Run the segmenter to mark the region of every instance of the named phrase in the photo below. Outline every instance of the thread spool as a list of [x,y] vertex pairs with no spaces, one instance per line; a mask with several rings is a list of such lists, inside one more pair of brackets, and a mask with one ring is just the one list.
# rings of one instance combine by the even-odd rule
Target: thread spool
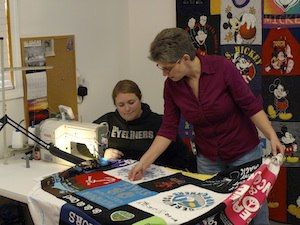
[[12,134],[12,148],[15,149],[20,149],[24,147],[24,143],[23,134],[18,130],[14,130]]

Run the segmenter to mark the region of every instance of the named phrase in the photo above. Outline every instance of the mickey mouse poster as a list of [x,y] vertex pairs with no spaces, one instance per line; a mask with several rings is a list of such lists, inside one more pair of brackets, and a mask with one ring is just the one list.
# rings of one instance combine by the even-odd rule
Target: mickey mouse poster
[[282,120],[289,120],[293,117],[292,113],[289,113],[289,107],[288,94],[289,92],[281,82],[279,78],[278,78],[273,81],[273,82],[269,87],[269,92],[273,94],[274,96],[274,103],[268,106],[267,110],[268,114],[271,119],[275,119],[277,116]]
[[[296,154],[298,150],[298,147],[297,142],[295,138],[295,135],[289,131],[288,127],[286,125],[282,125],[280,131],[276,132],[278,137],[283,145],[286,147],[285,154],[287,156],[294,157]],[[297,160],[298,162],[298,159]]]
[[233,1],[227,0],[222,0],[221,11],[221,45],[232,44],[261,44],[262,39],[261,38],[261,1],[259,0],[254,1],[250,1],[242,7],[238,7]]
[[242,76],[244,76],[248,81],[251,89],[255,95],[259,95],[261,92],[261,79],[260,70],[262,61],[261,56],[261,48],[260,46],[248,45],[222,45],[221,48],[222,55],[223,55],[233,63],[240,72]]
[[265,75],[288,76],[300,74],[300,64],[298,63],[300,60],[300,47],[298,43],[299,35],[300,35],[299,29],[286,29],[264,29],[264,41],[262,49],[262,68],[263,66],[262,74]]
[[299,100],[300,92],[299,86],[300,78],[299,76],[292,76],[294,77],[289,76],[285,77],[281,76],[262,76],[262,95],[264,98],[264,105],[265,111],[271,121],[283,121],[290,122],[294,121],[296,122],[300,121],[300,104]]
[[176,0],[176,8],[177,26],[186,30],[189,34],[198,53],[202,55],[211,54],[219,54],[220,40],[220,15],[212,15],[210,11],[210,6],[211,2],[208,0],[188,1],[180,0]]

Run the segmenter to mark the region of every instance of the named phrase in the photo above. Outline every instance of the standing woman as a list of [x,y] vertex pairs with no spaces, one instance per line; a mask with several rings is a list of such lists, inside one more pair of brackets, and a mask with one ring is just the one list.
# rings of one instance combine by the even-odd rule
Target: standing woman
[[[120,80],[115,86],[112,93],[113,102],[116,107],[116,111],[107,113],[93,122],[98,123],[107,122],[109,126],[108,149],[105,150],[104,154],[104,158],[112,160],[121,158],[126,159],[132,159],[139,160],[141,157],[151,145],[160,127],[162,120],[162,115],[152,112],[149,105],[141,102],[142,96],[141,90],[136,83],[130,80]],[[196,172],[196,161],[194,156],[187,148],[178,136],[163,155],[162,155],[154,162],[157,164],[174,168]]]
[[[155,38],[150,47],[150,59],[156,63],[166,78],[164,86],[164,114],[162,124],[154,141],[148,150],[142,157],[139,162],[129,173],[129,178],[135,181],[143,176],[145,171],[158,156],[162,154],[176,136],[179,120],[181,114],[194,128],[197,153],[197,169],[199,173],[214,174],[230,167],[237,166],[262,157],[262,150],[259,144],[258,133],[256,127],[270,140],[273,154],[275,155],[279,152],[284,153],[285,148],[280,142],[265,113],[262,104],[253,94],[249,87],[233,64],[223,57],[214,55],[196,55],[196,51],[189,36],[182,28],[169,28],[161,31]],[[268,209],[265,203],[252,224],[268,225]]]

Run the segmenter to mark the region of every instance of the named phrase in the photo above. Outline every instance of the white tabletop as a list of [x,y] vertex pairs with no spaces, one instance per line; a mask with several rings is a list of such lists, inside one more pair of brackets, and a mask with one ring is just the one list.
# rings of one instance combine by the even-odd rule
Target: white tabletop
[[31,192],[33,188],[43,177],[65,170],[70,167],[63,165],[47,162],[40,160],[30,160],[30,168],[26,168],[26,163],[24,159],[19,155],[12,157],[8,158],[7,163],[9,164],[5,164],[3,159],[0,160],[0,195],[5,197],[25,203],[28,202],[27,198],[29,193]]

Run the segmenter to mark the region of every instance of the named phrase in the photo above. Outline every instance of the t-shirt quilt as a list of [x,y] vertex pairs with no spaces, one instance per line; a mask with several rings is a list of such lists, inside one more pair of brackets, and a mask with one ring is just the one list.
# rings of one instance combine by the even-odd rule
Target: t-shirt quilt
[[[250,195],[248,190],[253,190],[260,182],[265,183],[261,178],[265,176],[269,185],[264,188],[265,192],[259,196],[250,196],[259,203],[248,215],[248,220],[255,216],[259,204],[265,199],[276,179],[280,166],[269,161],[267,163],[256,160],[222,172],[210,179],[204,181],[185,175],[178,171],[155,165],[151,165],[143,180],[132,182],[127,179],[128,171],[135,165],[136,161],[127,161],[119,160],[106,166],[87,167],[83,165],[78,165],[60,173],[54,174],[44,179],[41,183],[41,188],[45,191],[66,202],[60,209],[59,225],[78,224],[81,220],[81,224],[137,224],[205,224],[209,221],[218,221],[218,224],[235,224],[229,221],[241,221],[235,218],[234,203],[243,198],[240,189],[244,190],[246,186],[244,193]],[[239,224],[247,224],[247,220],[243,222]]]

